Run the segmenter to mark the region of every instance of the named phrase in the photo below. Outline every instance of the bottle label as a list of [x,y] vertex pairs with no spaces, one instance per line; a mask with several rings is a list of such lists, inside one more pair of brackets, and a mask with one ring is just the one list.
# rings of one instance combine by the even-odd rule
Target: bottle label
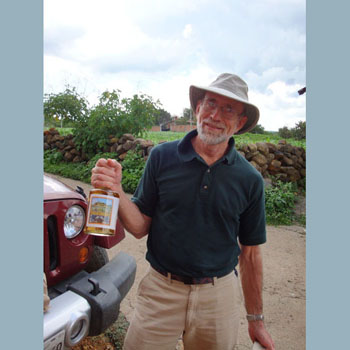
[[90,200],[88,214],[87,222],[87,226],[103,228],[115,230],[118,212],[119,198],[114,197],[100,194],[90,194]]

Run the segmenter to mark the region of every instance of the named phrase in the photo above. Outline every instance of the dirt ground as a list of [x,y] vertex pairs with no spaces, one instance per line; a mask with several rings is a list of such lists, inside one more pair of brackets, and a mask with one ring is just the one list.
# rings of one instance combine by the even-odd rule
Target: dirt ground
[[[274,340],[277,350],[301,350],[305,349],[305,270],[305,255],[306,235],[305,228],[298,226],[267,226],[267,243],[262,246],[264,266],[264,283],[263,292],[265,323]],[[110,259],[121,250],[135,257],[137,264],[136,280],[131,290],[121,304],[121,312],[126,316],[127,320],[131,319],[135,303],[135,297],[138,283],[147,270],[149,265],[145,259],[146,247],[146,237],[140,240],[135,239],[131,234],[126,234],[126,238],[119,244],[108,251]],[[247,331],[247,322],[245,318],[245,311],[242,304],[241,309],[241,323],[238,343],[235,350],[251,349],[252,344]],[[74,180],[67,179],[57,176],[49,175],[57,178],[74,188],[79,184],[88,195],[91,186]],[[305,210],[305,205],[298,206],[299,213]],[[109,345],[105,349],[110,349]]]

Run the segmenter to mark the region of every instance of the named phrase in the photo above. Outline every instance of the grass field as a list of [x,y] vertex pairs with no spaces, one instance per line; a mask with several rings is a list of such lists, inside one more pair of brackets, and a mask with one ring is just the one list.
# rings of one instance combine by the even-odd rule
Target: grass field
[[[247,134],[239,135],[235,136],[236,145],[238,146],[244,144],[262,142],[268,142],[276,144],[282,139],[278,134],[257,134],[245,133]],[[187,133],[183,132],[173,132],[169,131],[155,132],[150,131],[145,133],[144,138],[151,141],[155,144],[157,144],[161,141],[171,141],[175,140],[180,139]],[[306,148],[306,140],[285,139],[290,145]],[[73,128],[57,128],[61,135],[66,135],[72,133]],[[43,129],[47,130],[48,128]]]
[[[279,143],[277,142],[282,139],[278,134],[255,134],[247,133],[242,135],[235,135],[236,146],[243,144],[262,142],[269,142],[275,144]],[[179,139],[183,137],[187,133],[183,132],[169,132],[171,131],[165,132],[166,131],[160,132],[152,132],[150,131],[145,134],[144,138],[153,141],[156,145],[161,141],[171,141]],[[304,140],[286,139],[287,142],[295,146],[306,148],[306,141]]]

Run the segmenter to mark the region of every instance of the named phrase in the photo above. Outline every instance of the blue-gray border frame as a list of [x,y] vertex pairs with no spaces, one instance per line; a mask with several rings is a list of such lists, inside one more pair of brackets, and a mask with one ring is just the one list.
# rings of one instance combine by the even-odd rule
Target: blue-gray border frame
[[349,179],[349,158],[348,148],[350,125],[349,106],[350,57],[349,42],[349,23],[350,3],[345,1],[333,1],[307,0],[307,271],[306,275],[307,279],[307,311],[306,320],[307,328],[306,349],[349,349],[348,337],[350,308],[349,303],[349,250],[350,234],[349,223]]
[[43,124],[42,107],[43,85],[43,5],[41,1],[14,0],[12,1],[2,1],[0,5],[0,30],[1,42],[0,77],[1,123],[1,169],[0,173],[1,183],[1,252],[0,256],[1,276],[1,349],[39,349],[43,347],[42,331],[43,303],[42,222],[42,174]]

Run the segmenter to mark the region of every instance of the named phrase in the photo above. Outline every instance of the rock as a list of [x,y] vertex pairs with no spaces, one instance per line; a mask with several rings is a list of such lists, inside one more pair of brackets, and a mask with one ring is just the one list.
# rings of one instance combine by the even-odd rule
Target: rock
[[59,135],[59,134],[58,130],[54,128],[50,128],[49,131],[51,135]]
[[265,156],[267,156],[269,153],[269,148],[265,142],[260,142],[256,143],[257,148],[259,152],[263,154]]
[[113,153],[117,153],[117,148],[120,146],[117,144],[113,144],[110,148],[110,152]]
[[257,171],[261,172],[261,167],[254,161],[250,161],[250,163]]
[[287,157],[288,156],[283,156],[282,160],[282,164],[288,166],[292,166],[294,164],[293,160]]
[[266,165],[261,166],[261,172],[262,174],[265,173],[268,167],[268,164],[264,164]]
[[78,150],[74,149],[73,149],[69,152],[73,155],[77,155],[76,156],[80,155],[80,152]]
[[293,175],[297,170],[294,168],[290,166],[281,166],[280,170],[284,173],[289,175]]
[[287,141],[285,140],[279,140],[278,143],[280,145],[286,145],[287,143]]
[[279,160],[283,159],[284,155],[283,153],[277,150],[276,152],[275,150],[274,156],[275,154],[275,159]]
[[70,161],[72,161],[73,157],[73,155],[69,152],[65,152],[64,155],[64,159],[69,162]]
[[282,164],[280,161],[273,159],[275,160],[272,160],[268,167],[268,169],[275,172],[279,171]]
[[273,152],[277,151],[277,146],[275,144],[269,143],[267,141],[266,145],[268,146],[270,154],[271,153],[275,153]]
[[261,167],[262,167],[267,164],[267,160],[265,156],[264,155],[259,153],[260,154],[255,155],[252,159],[252,161],[253,161],[259,165]]
[[81,162],[81,158],[79,156],[75,156],[72,161],[74,163],[76,163]]
[[299,181],[301,177],[299,171],[293,168],[294,170],[293,174],[290,174],[289,177],[289,181],[294,182],[298,181],[298,179]]
[[56,141],[58,142],[54,142],[56,143],[54,144],[56,148],[61,149],[65,148],[64,147],[64,144],[62,142]]
[[124,160],[126,158],[127,154],[127,152],[123,153],[118,156],[120,160]]
[[60,141],[60,136],[56,134],[52,136],[51,140],[52,144],[54,142]]
[[75,144],[73,139],[69,139],[68,142],[69,145],[73,147],[75,147]]
[[306,177],[306,170],[307,169],[303,168],[299,170],[299,172],[301,176],[302,177]]
[[248,150],[253,153],[258,151],[256,150],[258,149],[256,145],[257,144],[248,144],[247,147],[248,145]]
[[72,146],[68,145],[64,147],[63,150],[63,151],[67,152],[71,150],[72,148]]
[[50,149],[50,148],[49,144],[45,142],[44,145],[44,150],[46,150]]
[[123,134],[121,138],[119,139],[118,143],[121,144],[125,143],[127,141],[134,141],[135,139],[133,135],[131,134]]
[[131,149],[135,148],[136,144],[132,141],[131,140],[127,140],[122,146],[123,146],[123,150],[125,151],[129,151]]
[[154,146],[154,143],[152,141],[143,139],[141,138],[137,138],[135,141],[135,142],[138,146],[139,144],[141,148],[145,148],[145,149],[151,146]]
[[119,139],[119,138],[114,137],[109,139],[111,140],[109,141],[111,145],[112,144],[118,143]]
[[121,144],[117,146],[116,151],[117,154],[122,154],[124,152],[123,145],[124,144]]
[[245,157],[245,153],[242,151],[238,150],[238,152],[244,159]]
[[267,161],[269,165],[272,161],[273,160],[275,159],[275,155],[272,153],[268,153],[267,157]]
[[249,152],[248,145],[246,144],[244,144],[240,146],[239,150],[245,153],[248,153]]
[[255,156],[261,154],[257,151],[253,152],[249,152],[245,154],[245,156],[248,161],[251,161],[253,158]]

